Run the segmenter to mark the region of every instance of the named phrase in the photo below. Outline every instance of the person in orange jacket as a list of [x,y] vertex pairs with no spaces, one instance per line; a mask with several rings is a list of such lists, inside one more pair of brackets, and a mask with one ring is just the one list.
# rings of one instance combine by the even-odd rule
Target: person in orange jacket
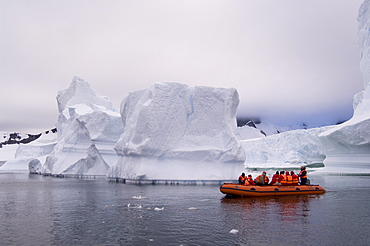
[[286,171],[285,175],[286,179],[286,184],[287,186],[291,186],[293,182],[292,180],[292,176],[290,175],[289,171]]
[[300,179],[300,185],[306,185],[307,181],[307,172],[305,167],[303,166],[301,166],[301,170],[299,174],[298,175]]
[[292,172],[290,173],[292,177],[292,185],[298,185],[299,181],[299,179],[298,175],[295,174],[294,171],[290,171]]
[[246,178],[245,173],[243,173],[239,176],[238,180],[239,184],[244,185],[246,180],[247,180],[247,176]]
[[286,179],[284,172],[285,171],[280,171],[280,174],[278,179],[276,185],[280,185],[285,186],[287,184]]
[[267,185],[269,184],[269,180],[268,175],[267,177],[265,170],[261,175],[257,176],[254,181],[256,184],[257,185]]
[[271,185],[275,185],[276,184],[278,179],[280,175],[279,176],[279,171],[276,171],[276,172],[272,177],[270,184]]

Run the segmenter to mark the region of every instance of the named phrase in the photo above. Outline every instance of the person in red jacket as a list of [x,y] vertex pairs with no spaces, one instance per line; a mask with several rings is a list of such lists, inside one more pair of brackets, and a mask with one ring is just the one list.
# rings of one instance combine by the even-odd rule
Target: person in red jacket
[[247,179],[251,186],[252,185],[256,185],[253,179],[251,174],[249,174],[247,178]]
[[295,174],[294,171],[290,171],[292,172],[290,173],[292,177],[292,185],[298,185],[299,181],[299,179],[298,175]]
[[278,179],[280,175],[279,176],[279,171],[276,171],[276,172],[272,177],[270,184],[271,185],[275,185],[276,184]]

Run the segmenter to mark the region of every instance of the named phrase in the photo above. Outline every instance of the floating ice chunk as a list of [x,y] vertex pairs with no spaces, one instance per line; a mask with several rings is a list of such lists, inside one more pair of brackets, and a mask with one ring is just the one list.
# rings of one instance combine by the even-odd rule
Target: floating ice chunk
[[232,229],[232,231],[231,229],[229,233],[233,234],[237,234],[239,231],[235,229]]
[[141,209],[142,207],[142,205],[136,205],[138,206],[134,205],[131,205],[130,203],[126,206],[129,208],[136,208]]
[[201,199],[203,200],[199,200],[202,202],[210,201],[212,199]]
[[138,196],[134,196],[131,198],[136,199],[145,199],[147,197],[143,197],[140,195]]

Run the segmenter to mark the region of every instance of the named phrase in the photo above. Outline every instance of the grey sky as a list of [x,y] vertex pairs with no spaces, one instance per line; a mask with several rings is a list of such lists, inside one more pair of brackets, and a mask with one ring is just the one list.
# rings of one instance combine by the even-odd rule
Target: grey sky
[[49,0],[0,0],[0,118],[0,130],[26,132],[37,132],[53,128],[58,116],[56,101],[57,91],[68,87],[73,77],[79,75],[86,79],[99,94],[110,97],[116,106],[131,91],[147,88],[155,82],[172,81],[195,85],[203,85],[219,87],[236,87],[240,96],[239,114],[257,116],[280,123],[284,121],[306,122],[310,124],[328,124],[349,118],[352,114],[352,96],[364,88],[359,66],[360,54],[357,44],[357,13],[362,0],[208,0],[152,0],[148,1],[136,0],[67,0],[63,1]]

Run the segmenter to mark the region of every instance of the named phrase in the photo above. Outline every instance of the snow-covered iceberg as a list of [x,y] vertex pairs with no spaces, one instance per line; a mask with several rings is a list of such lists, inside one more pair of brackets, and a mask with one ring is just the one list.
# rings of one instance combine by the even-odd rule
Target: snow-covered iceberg
[[218,88],[197,86],[193,87],[178,83],[156,83],[148,89],[130,93],[121,103],[121,115],[124,126],[124,131],[114,148],[119,156],[118,162],[111,166],[107,174],[107,178],[158,180],[156,179],[175,180],[226,180],[235,179],[244,168],[245,154],[235,136],[236,124],[236,112],[239,101],[238,92],[233,88]]
[[246,153],[246,159],[245,164],[246,168],[297,168],[302,165],[308,165],[322,163],[325,157],[325,154],[322,149],[321,143],[318,137],[318,134],[325,131],[326,127],[314,128],[306,130],[302,129],[284,132],[282,133],[256,139],[242,140],[241,144]]
[[79,77],[74,77],[72,82],[68,88],[58,92],[57,98],[59,113],[58,121],[56,125],[58,130],[58,142],[51,153],[46,159],[45,163],[34,161],[30,164],[30,169],[41,170],[43,174],[82,175],[105,175],[110,165],[117,160],[117,156],[112,148],[123,131],[123,127],[120,116],[113,106],[109,98],[100,95],[95,92],[85,80]]
[[370,0],[365,0],[361,6],[359,11],[359,15],[358,19],[359,23],[358,39],[361,52],[361,62],[360,66],[363,76],[365,90],[356,94],[354,97],[354,114],[352,118],[346,122],[334,127],[327,131],[320,134],[319,136],[322,143],[326,158],[324,162],[328,170],[331,168],[336,169],[349,166],[353,168],[361,169],[370,167]]
[[365,0],[361,6],[359,12],[359,30],[358,34],[361,53],[361,62],[360,66],[363,74],[365,90],[359,93],[354,96],[354,114],[351,119],[339,125],[303,130],[295,130],[256,139],[242,140],[241,143],[246,152],[246,167],[274,168],[279,167],[306,165],[323,162],[326,167],[321,171],[338,173],[343,172],[369,172],[370,162],[370,64],[370,0]]
[[370,85],[368,85],[366,90],[364,91],[362,99],[355,109],[353,117],[349,120],[324,132],[319,135],[321,141],[323,145],[323,149],[326,155],[326,158],[324,162],[327,167],[334,167],[351,165],[353,167],[369,167],[370,161]]
[[364,0],[364,1],[360,7],[358,15],[358,44],[360,49],[361,55],[360,68],[363,76],[364,86],[365,90],[370,80],[370,67],[369,69],[370,61],[370,0]]

